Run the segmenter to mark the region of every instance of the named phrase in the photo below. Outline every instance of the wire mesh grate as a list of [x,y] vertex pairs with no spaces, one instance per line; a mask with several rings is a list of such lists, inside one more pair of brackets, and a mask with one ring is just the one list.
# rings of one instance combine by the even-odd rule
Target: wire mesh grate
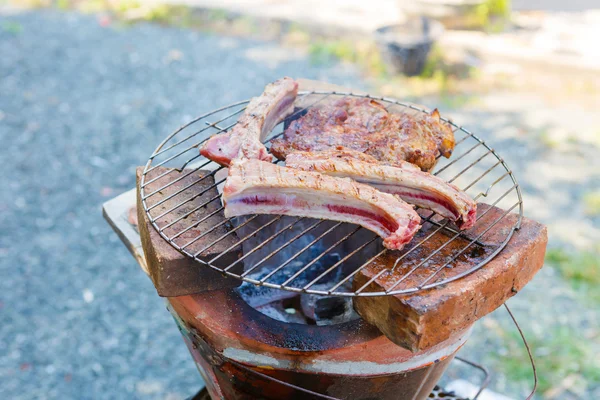
[[[475,227],[465,232],[458,231],[451,223],[430,211],[420,209],[424,227],[402,251],[391,251],[382,247],[380,237],[356,225],[308,218],[276,215],[254,215],[227,219],[223,217],[223,207],[218,189],[224,184],[227,170],[200,155],[198,149],[210,136],[225,132],[233,127],[250,100],[245,100],[204,114],[170,134],[156,149],[147,162],[140,183],[140,192],[144,209],[151,223],[161,236],[180,252],[198,261],[198,268],[212,268],[226,275],[252,283],[278,289],[315,294],[342,296],[375,296],[411,293],[445,284],[465,276],[484,266],[504,248],[521,222],[523,211],[521,192],[516,179],[504,160],[480,138],[464,128],[444,118],[453,128],[456,138],[455,153],[450,159],[440,158],[433,174],[463,189],[477,201],[485,200],[491,207],[480,207]],[[300,93],[296,100],[294,113],[275,128],[265,142],[282,135],[286,124],[302,115],[311,107],[317,107],[343,96],[368,97],[383,103],[390,112],[423,113],[429,111],[390,98],[367,96],[341,92],[310,91]],[[378,263],[387,266],[377,269],[370,279],[359,287],[352,287],[353,276]],[[384,278],[388,280],[387,290],[373,290],[372,282]],[[232,260],[225,255],[237,248],[242,248],[242,257]],[[220,249],[210,260],[201,256],[212,249]],[[492,233],[497,240],[492,243],[485,240]],[[202,211],[202,218],[194,217]],[[463,262],[470,257],[471,263]]]

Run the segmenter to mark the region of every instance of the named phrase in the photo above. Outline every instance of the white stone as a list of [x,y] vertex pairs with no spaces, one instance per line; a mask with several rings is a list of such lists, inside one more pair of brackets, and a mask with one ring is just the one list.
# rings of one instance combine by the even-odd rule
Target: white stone
[[83,292],[83,299],[86,303],[90,303],[94,301],[94,295],[92,291],[88,289],[84,289]]

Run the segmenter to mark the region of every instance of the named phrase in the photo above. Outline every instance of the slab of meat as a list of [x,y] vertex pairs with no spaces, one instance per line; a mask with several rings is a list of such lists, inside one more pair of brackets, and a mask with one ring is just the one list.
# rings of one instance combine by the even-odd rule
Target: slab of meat
[[293,104],[296,98],[298,89],[298,83],[292,79],[285,77],[267,85],[262,95],[251,100],[243,114],[239,119],[237,124],[228,132],[215,135],[205,142],[200,151],[203,156],[224,166],[228,166],[231,160],[239,156],[269,161],[273,159],[262,142],[268,134],[279,123],[293,112]]
[[406,162],[402,162],[396,166],[381,165],[376,159],[363,153],[341,148],[319,152],[298,152],[287,155],[286,166],[306,171],[314,171],[338,177],[348,177],[358,182],[368,184],[381,191],[397,195],[408,203],[432,210],[444,217],[456,222],[459,229],[469,229],[475,224],[477,205],[468,195],[456,187],[431,174],[421,171],[418,167]]
[[374,189],[367,185],[357,183],[349,179],[337,178],[318,173],[297,170],[254,159],[236,159],[231,163],[227,180],[223,190],[222,198],[225,205],[225,213],[227,217],[251,214],[278,214],[327,219],[358,224],[382,236],[384,246],[391,249],[400,249],[409,242],[420,226],[420,218],[412,207],[397,197]]
[[278,158],[284,160],[288,154],[297,151],[320,151],[342,146],[373,156],[383,164],[394,165],[401,161],[407,161],[416,165],[425,171],[430,171],[435,165],[438,154],[449,158],[455,145],[454,135],[449,125],[441,120],[438,111],[434,110],[431,114],[419,113],[415,115],[404,113],[389,113],[382,104],[372,99],[345,97],[328,106],[309,109],[306,115],[292,122],[286,130],[283,137],[272,141],[271,152]]

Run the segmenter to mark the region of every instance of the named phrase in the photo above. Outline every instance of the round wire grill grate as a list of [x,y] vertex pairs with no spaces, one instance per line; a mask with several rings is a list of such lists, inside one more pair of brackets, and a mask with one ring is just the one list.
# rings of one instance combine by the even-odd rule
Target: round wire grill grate
[[[454,129],[456,140],[454,155],[449,159],[440,158],[432,173],[464,190],[477,201],[484,201],[493,207],[481,207],[475,227],[465,232],[457,231],[450,222],[427,210],[419,210],[423,220],[423,228],[402,251],[391,251],[382,247],[380,238],[366,229],[354,225],[310,218],[269,215],[256,215],[224,219],[220,195],[217,191],[226,180],[226,169],[199,155],[199,146],[211,136],[231,129],[250,100],[246,100],[206,113],[175,131],[160,144],[149,158],[140,181],[142,204],[149,220],[162,237],[180,252],[197,260],[200,268],[209,267],[224,274],[256,285],[302,293],[339,296],[378,296],[411,293],[439,286],[461,278],[484,266],[504,248],[521,222],[523,211],[522,196],[516,179],[502,158],[476,135],[444,118]],[[388,98],[340,92],[311,91],[298,93],[293,114],[275,128],[265,142],[282,135],[289,122],[301,116],[311,107],[320,106],[342,96],[367,97],[382,102],[390,112],[419,113],[429,112],[422,108]],[[361,287],[353,287],[352,278],[361,271],[382,264]],[[374,290],[371,283],[379,278],[388,280],[387,290]],[[241,257],[226,257],[227,253],[241,248]]]

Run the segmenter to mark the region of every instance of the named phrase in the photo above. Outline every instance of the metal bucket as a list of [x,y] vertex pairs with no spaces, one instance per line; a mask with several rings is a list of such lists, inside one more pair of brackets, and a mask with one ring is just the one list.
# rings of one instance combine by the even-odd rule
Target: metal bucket
[[375,34],[375,38],[383,58],[390,72],[397,74],[403,74],[409,76],[419,75],[424,69],[428,56],[433,45],[444,29],[441,23],[427,18],[423,17],[409,20],[408,22],[402,24],[386,26],[376,30]]

